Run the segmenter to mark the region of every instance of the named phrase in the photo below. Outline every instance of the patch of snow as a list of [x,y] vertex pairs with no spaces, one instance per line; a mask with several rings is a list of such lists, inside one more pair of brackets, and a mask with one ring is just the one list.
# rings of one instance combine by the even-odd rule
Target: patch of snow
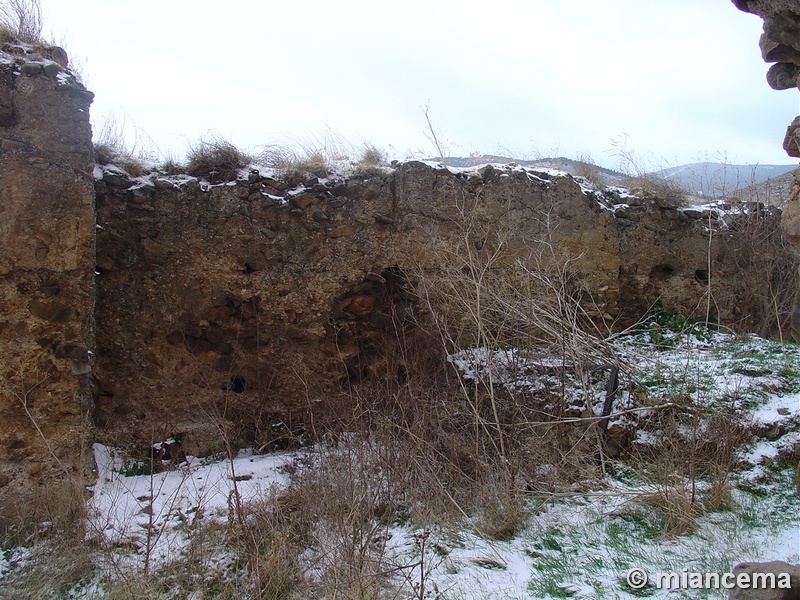
[[191,181],[198,181],[198,178],[187,174],[169,175],[160,174],[156,172],[149,175],[142,176],[145,178],[154,182],[157,180],[162,182],[166,182],[171,184],[175,187],[181,188]]
[[618,186],[607,186],[606,189],[607,191],[612,193],[621,199],[632,198],[638,197],[627,188]]
[[760,465],[766,460],[773,459],[778,456],[779,452],[774,444],[765,440],[760,440],[743,458],[744,460],[753,465]]
[[[413,162],[418,162],[430,167],[435,170],[447,170],[454,174],[479,175],[481,171],[487,167],[491,167],[496,170],[502,172],[500,177],[508,176],[512,173],[523,173],[527,174],[530,180],[546,183],[550,183],[552,178],[571,177],[570,174],[564,171],[550,168],[540,167],[532,167],[522,166],[515,163],[483,163],[464,167],[444,166],[439,161],[431,160],[414,160]],[[404,161],[397,164],[403,164],[403,162],[411,162],[413,161]]]
[[130,178],[130,175],[123,169],[113,164],[108,164],[101,167],[101,172],[104,174],[108,173],[109,174],[121,176],[125,177]]
[[204,462],[194,457],[187,457],[187,462],[177,466],[174,470],[128,477],[122,474],[125,464],[119,451],[100,444],[94,444],[93,449],[97,472],[97,478],[89,504],[88,535],[98,536],[108,544],[133,544],[140,554],[148,552],[154,564],[167,562],[180,556],[188,541],[184,531],[200,519],[221,521],[227,519],[233,508],[234,496],[237,491],[241,502],[245,503],[260,497],[266,497],[273,489],[288,486],[288,476],[283,468],[296,457],[289,453],[256,455],[249,451],[242,451],[231,461]]
[[663,439],[654,433],[646,430],[638,429],[632,443],[636,444],[654,447],[659,446],[663,441]]
[[450,170],[450,168],[445,166],[438,161],[434,160],[420,160],[412,162],[419,162],[435,170],[443,170],[445,169]]
[[550,176],[560,178],[567,177],[571,177],[571,175],[565,171],[556,169],[549,168],[531,167],[524,170],[536,173],[543,173]]
[[133,191],[143,189],[154,189],[155,187],[153,182],[151,178],[145,177],[137,177],[130,180],[134,183],[128,190]]
[[773,396],[763,405],[752,411],[751,418],[754,424],[770,424],[795,417],[800,415],[800,394],[794,394],[785,397],[777,396]]

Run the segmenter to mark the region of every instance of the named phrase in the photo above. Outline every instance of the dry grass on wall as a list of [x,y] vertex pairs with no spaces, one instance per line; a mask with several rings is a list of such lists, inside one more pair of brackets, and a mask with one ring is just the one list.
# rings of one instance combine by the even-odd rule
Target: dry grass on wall
[[188,174],[208,180],[212,184],[222,183],[235,180],[238,176],[240,171],[251,162],[251,158],[232,143],[220,137],[214,137],[203,139],[190,147],[187,157],[186,167]]

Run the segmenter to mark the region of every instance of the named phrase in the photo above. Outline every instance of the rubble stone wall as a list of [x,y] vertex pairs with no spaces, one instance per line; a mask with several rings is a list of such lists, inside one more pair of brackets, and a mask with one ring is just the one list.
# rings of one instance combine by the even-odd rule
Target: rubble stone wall
[[[552,244],[554,260],[566,263],[586,293],[585,309],[601,326],[628,327],[658,301],[671,310],[699,317],[706,315],[710,277],[714,312],[725,324],[755,322],[761,317],[752,291],[768,289],[770,270],[753,260],[755,239],[720,223],[717,212],[680,208],[665,200],[589,191],[571,176],[491,165],[471,173],[456,173],[428,164],[409,161],[384,172],[329,181],[313,179],[293,189],[255,172],[230,184],[211,186],[189,177],[127,180],[112,168],[98,182],[98,274],[97,283],[98,385],[95,418],[100,439],[132,436],[144,442],[180,432],[195,453],[218,438],[219,414],[242,423],[234,428],[248,436],[267,435],[276,421],[308,420],[310,413],[350,409],[333,401],[348,378],[386,375],[385,349],[406,325],[425,321],[414,295],[419,276],[442,276],[469,244],[478,262],[495,252],[499,233],[506,247],[494,268],[506,268],[545,240]],[[779,214],[763,208],[749,220],[777,230]]]
[[63,50],[42,48],[35,52],[28,47],[5,45],[0,70],[0,497],[14,497],[13,502],[22,502],[17,489],[27,481],[67,477],[78,472],[92,404],[91,351],[94,347],[95,259],[93,164],[89,108],[93,96],[65,68]]

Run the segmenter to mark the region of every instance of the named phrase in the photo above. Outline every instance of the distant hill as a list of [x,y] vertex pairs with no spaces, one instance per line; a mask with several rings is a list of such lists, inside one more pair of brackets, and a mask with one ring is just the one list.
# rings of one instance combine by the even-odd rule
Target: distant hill
[[[677,166],[650,173],[644,176],[664,179],[696,195],[712,198],[723,196],[735,196],[745,200],[756,200],[782,206],[788,198],[788,189],[792,171],[797,168],[797,164],[781,165],[737,165],[708,162],[700,162]],[[563,157],[550,157],[531,160],[524,160],[496,155],[481,155],[466,157],[447,157],[446,164],[453,167],[469,167],[487,163],[516,164],[528,167],[557,169],[575,175],[587,177],[606,185],[625,185],[628,178],[624,173],[587,162]]]
[[562,157],[549,157],[530,160],[517,159],[498,155],[482,155],[466,157],[449,157],[445,159],[447,166],[458,167],[469,167],[489,163],[508,164],[512,163],[527,167],[557,169],[571,174],[584,176],[591,171],[597,171],[606,185],[615,185],[621,182],[625,177],[623,173],[588,162]]
[[[737,195],[743,189],[765,183],[769,180],[777,179],[796,169],[798,165],[735,165],[720,163],[702,162],[683,165],[662,170],[654,173],[655,175],[676,183],[690,192],[709,197],[713,197]],[[761,191],[766,191],[767,186]]]
[[755,201],[773,205],[783,209],[788,201],[794,172],[790,171],[784,174],[753,185],[748,186],[729,195],[744,201]]

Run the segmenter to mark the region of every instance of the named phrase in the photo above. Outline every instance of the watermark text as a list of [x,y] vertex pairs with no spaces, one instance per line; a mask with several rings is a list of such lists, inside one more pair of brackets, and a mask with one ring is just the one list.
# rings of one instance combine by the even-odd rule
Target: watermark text
[[644,569],[640,568],[634,568],[627,572],[626,579],[627,585],[633,589],[642,589],[650,585],[662,589],[791,589],[790,573],[755,573],[741,572],[736,574],[732,573],[694,572],[684,568],[682,572],[656,573],[652,576]]

